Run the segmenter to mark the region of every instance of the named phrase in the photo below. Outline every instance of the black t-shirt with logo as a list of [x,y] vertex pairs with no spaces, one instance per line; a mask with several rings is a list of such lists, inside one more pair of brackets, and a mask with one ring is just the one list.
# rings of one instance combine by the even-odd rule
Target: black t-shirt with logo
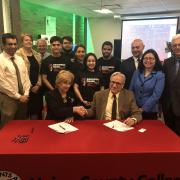
[[120,71],[120,60],[116,59],[118,58],[112,57],[111,58],[107,60],[102,57],[98,59],[97,64],[99,70],[102,74],[103,76],[104,86],[105,88],[109,88],[109,83],[111,74],[115,72]]
[[59,57],[55,57],[51,55],[46,58],[46,59],[42,61],[41,70],[41,74],[43,74],[47,75],[47,79],[51,84],[54,88],[55,86],[55,82],[57,74],[62,70],[68,69],[68,64],[66,60],[61,56]]
[[68,63],[72,60],[70,59],[74,59],[75,55],[75,54],[72,50],[70,51],[65,51],[63,48],[61,54],[62,52],[62,56],[66,61]]
[[69,69],[74,75],[78,74],[83,71],[84,67],[83,63],[79,62],[77,59],[71,59],[70,63],[69,64]]
[[97,71],[93,72],[91,72],[87,70],[83,72],[82,72],[77,75],[75,79],[75,83],[79,85],[79,89],[82,97],[83,97],[84,100],[91,102],[93,100],[93,96],[95,92],[100,90],[101,86],[103,86],[103,81],[101,73]]

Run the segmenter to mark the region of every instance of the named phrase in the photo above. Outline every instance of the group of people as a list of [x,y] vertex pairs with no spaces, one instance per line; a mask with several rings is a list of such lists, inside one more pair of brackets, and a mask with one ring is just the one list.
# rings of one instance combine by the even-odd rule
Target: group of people
[[47,106],[47,114],[46,119],[51,119],[64,121],[70,123],[77,119],[98,119],[111,120],[116,119],[121,120],[130,126],[134,125],[142,119],[157,119],[160,107],[162,106],[165,122],[168,126],[180,136],[180,113],[178,109],[180,102],[180,89],[179,85],[180,79],[180,70],[179,66],[180,58],[180,35],[174,36],[171,43],[172,47],[172,57],[165,60],[163,66],[157,53],[154,49],[149,49],[143,52],[145,45],[141,39],[134,39],[131,45],[132,57],[122,61],[112,56],[113,44],[106,40],[102,45],[102,56],[98,60],[94,53],[86,53],[86,49],[84,45],[77,45],[74,50],[72,49],[73,39],[67,35],[61,39],[58,35],[51,37],[50,42],[51,53],[47,52],[47,42],[43,38],[37,41],[37,51],[33,49],[33,37],[29,34],[22,34],[21,39],[21,48],[18,49],[18,44],[16,36],[10,33],[2,34],[3,51],[0,55],[0,118],[1,116],[0,126],[2,127],[9,121],[13,119],[42,119],[43,97],[44,95]]

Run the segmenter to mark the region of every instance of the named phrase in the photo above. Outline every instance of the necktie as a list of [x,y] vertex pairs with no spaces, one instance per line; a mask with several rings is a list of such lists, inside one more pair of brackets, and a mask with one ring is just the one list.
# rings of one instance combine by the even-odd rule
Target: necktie
[[113,101],[112,108],[112,112],[111,119],[114,120],[116,119],[116,112],[117,108],[116,95],[113,95]]
[[176,73],[175,74],[177,75],[180,68],[180,59],[176,59]]
[[18,84],[18,90],[19,94],[23,95],[24,93],[22,84],[19,70],[17,65],[14,61],[14,57],[11,57],[11,60],[16,71],[17,78]]
[[139,58],[138,57],[137,62],[140,63],[141,59]]

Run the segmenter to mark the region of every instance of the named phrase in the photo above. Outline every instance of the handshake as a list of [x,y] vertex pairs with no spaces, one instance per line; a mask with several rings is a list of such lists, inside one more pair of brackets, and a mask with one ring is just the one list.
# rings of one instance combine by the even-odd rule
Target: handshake
[[74,106],[73,109],[73,113],[76,113],[83,117],[84,116],[88,114],[87,110],[82,106]]

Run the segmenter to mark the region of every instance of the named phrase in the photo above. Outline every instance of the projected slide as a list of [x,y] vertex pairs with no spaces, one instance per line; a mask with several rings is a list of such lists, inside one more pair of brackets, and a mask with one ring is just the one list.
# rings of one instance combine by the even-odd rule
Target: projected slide
[[158,19],[138,20],[125,20],[123,21],[122,32],[122,44],[121,55],[121,59],[126,59],[131,56],[132,56],[131,49],[131,43],[135,38],[139,38],[142,39],[145,45],[145,50],[151,48],[155,49],[157,52],[159,56],[162,61],[168,57],[168,53],[165,52],[166,43],[167,41],[171,41],[172,37],[176,34],[178,19],[176,18],[169,18],[165,19]]

